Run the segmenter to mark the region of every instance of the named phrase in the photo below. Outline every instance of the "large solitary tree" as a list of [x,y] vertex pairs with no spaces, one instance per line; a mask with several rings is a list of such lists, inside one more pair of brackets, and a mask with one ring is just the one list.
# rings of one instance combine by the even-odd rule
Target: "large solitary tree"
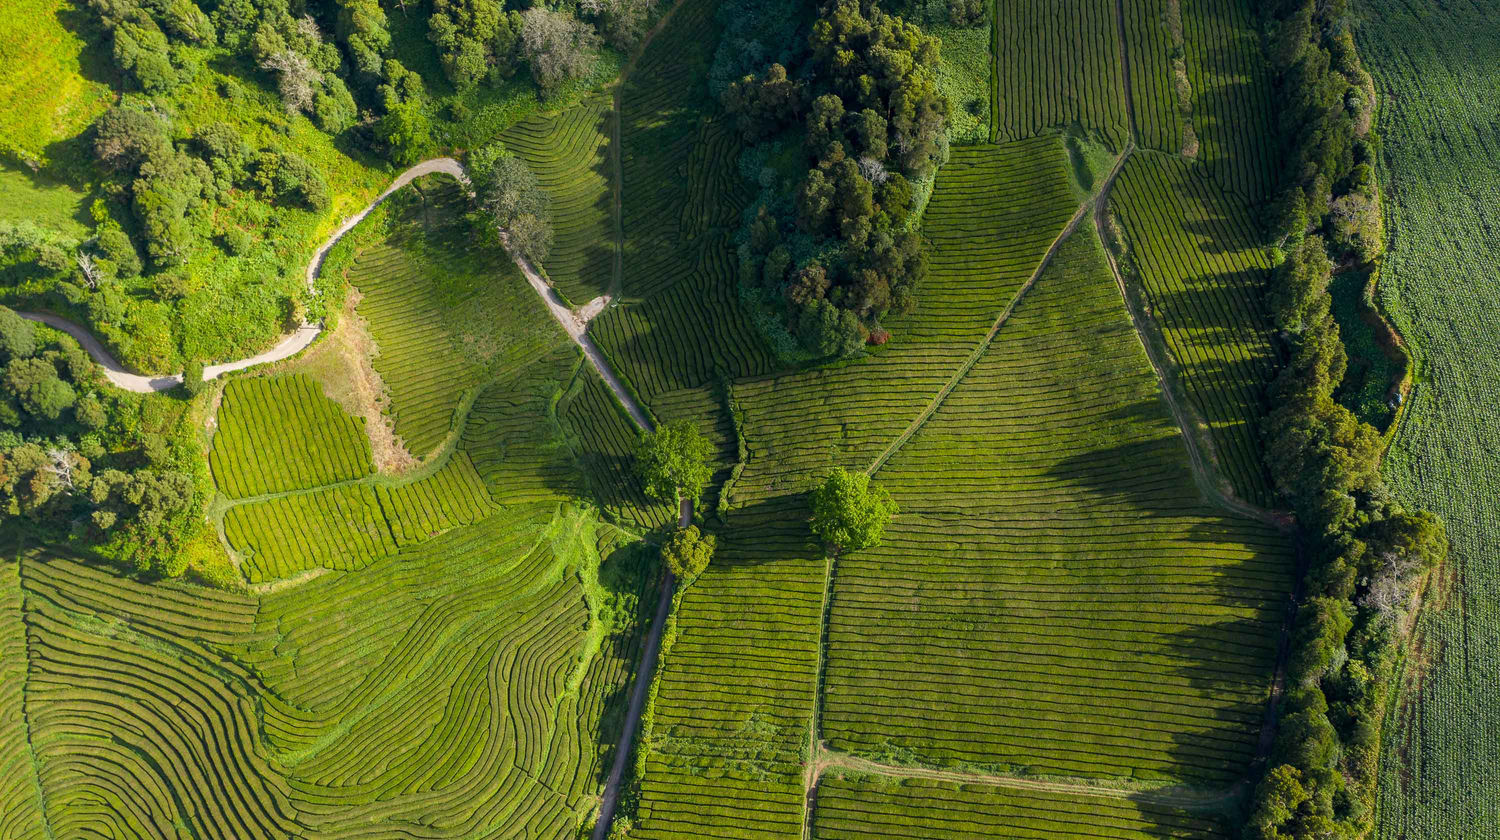
[[833,552],[854,551],[878,545],[885,526],[898,509],[886,491],[877,486],[872,486],[868,475],[862,472],[851,472],[837,466],[811,494],[812,530]]
[[690,420],[677,420],[662,425],[653,433],[642,435],[637,447],[637,469],[647,495],[663,502],[681,502],[684,498],[697,502],[713,473],[708,463],[712,447]]
[[662,546],[661,555],[672,574],[681,582],[689,584],[699,576],[708,566],[713,556],[716,546],[716,538],[710,534],[703,534],[695,525],[690,525],[685,528],[676,529]]

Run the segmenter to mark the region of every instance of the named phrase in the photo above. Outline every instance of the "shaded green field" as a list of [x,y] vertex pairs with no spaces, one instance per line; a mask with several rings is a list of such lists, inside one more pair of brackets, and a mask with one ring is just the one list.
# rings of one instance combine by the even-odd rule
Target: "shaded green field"
[[1061,128],[1076,124],[1100,134],[1114,150],[1122,150],[1130,136],[1120,51],[1120,34],[1113,0],[1066,0],[1060,3],[1041,0],[997,0],[994,17],[996,34],[994,64],[996,111],[993,139],[999,142],[1029,138],[1049,128]]
[[926,423],[874,475],[902,507],[880,547],[841,557],[834,566],[821,732],[832,748],[887,759],[980,766],[1001,772],[1083,777],[1123,777],[1227,786],[1247,770],[1264,713],[1291,567],[1288,541],[1259,523],[1227,517],[1203,502],[1188,470],[1185,447],[1164,403],[1090,225],[1069,236],[979,360]]
[[959,837],[1004,837],[1010,840],[1050,840],[1062,837],[1096,837],[1114,840],[1157,840],[1164,837],[1185,840],[1216,840],[1233,836],[1220,822],[1167,807],[1138,804],[1123,798],[1073,795],[918,779],[896,780],[825,777],[818,789],[811,836],[816,840],[852,840],[871,837],[936,840]]
[[1191,405],[1210,429],[1217,465],[1241,497],[1265,507],[1275,504],[1260,453],[1257,423],[1267,409],[1265,389],[1279,362],[1272,344],[1261,295],[1270,265],[1268,254],[1259,248],[1251,216],[1198,168],[1180,159],[1144,152],[1129,161],[1111,193],[1110,209],[1121,222],[1130,250],[1126,262],[1136,270],[1130,281],[1141,284],[1151,317],[1160,328],[1176,369],[1175,374]]
[[1379,301],[1415,354],[1417,378],[1385,462],[1385,477],[1405,504],[1433,509],[1445,522],[1451,546],[1442,584],[1452,590],[1423,609],[1406,689],[1386,725],[1379,792],[1377,835],[1388,840],[1449,840],[1492,835],[1500,819],[1500,697],[1492,688],[1500,682],[1500,564],[1500,395],[1500,290],[1494,269],[1500,250],[1500,154],[1494,141],[1500,36],[1494,24],[1500,8],[1493,0],[1446,6],[1363,0],[1355,5],[1361,23],[1356,34],[1361,57],[1374,78],[1379,96],[1380,176],[1388,241],[1377,290]]

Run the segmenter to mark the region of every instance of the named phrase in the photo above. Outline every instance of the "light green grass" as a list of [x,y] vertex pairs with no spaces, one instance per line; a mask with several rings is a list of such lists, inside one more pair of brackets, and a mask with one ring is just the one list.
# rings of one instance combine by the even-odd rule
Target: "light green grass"
[[988,25],[966,28],[940,25],[927,27],[927,31],[941,39],[941,59],[936,74],[940,93],[948,100],[950,108],[948,130],[950,141],[955,144],[969,144],[987,142],[991,133],[990,83],[993,66],[990,29]]
[[110,90],[98,79],[85,78],[82,59],[85,41],[63,24],[63,20],[83,14],[69,0],[12,0],[0,18],[0,65],[7,69],[0,81],[0,138],[0,150],[18,150],[32,160],[46,161],[49,145],[73,137],[109,105]]
[[0,220],[16,222],[29,221],[43,228],[52,230],[74,239],[81,240],[89,236],[88,196],[79,190],[41,175],[31,175],[20,169],[0,164]]

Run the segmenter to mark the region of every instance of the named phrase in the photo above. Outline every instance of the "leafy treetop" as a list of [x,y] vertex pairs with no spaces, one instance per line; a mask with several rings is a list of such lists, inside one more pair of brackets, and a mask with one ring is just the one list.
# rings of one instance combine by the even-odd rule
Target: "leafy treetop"
[[825,480],[811,495],[812,531],[836,552],[860,550],[878,545],[888,522],[898,511],[898,507],[883,488],[872,486],[869,476],[861,472],[851,472],[840,467],[834,469]]
[[689,584],[699,576],[708,566],[713,556],[716,546],[716,539],[712,534],[702,534],[696,525],[690,525],[685,528],[675,529],[661,549],[662,558],[674,576],[683,583]]
[[661,425],[655,433],[642,435],[637,447],[637,468],[647,496],[665,502],[679,502],[683,499],[698,501],[712,474],[708,462],[712,447],[692,422],[687,420],[677,420]]

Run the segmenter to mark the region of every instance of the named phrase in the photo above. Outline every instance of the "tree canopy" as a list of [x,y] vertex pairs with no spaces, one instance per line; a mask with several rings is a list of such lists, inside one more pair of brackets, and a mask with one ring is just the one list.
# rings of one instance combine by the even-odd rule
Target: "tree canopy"
[[676,420],[662,425],[653,433],[643,434],[640,438],[636,453],[637,470],[647,496],[665,502],[677,502],[687,499],[697,502],[711,477],[712,470],[708,463],[713,447],[690,420]]
[[702,534],[696,525],[689,525],[684,528],[675,529],[663,545],[661,551],[662,558],[674,576],[684,584],[689,584],[699,576],[708,566],[713,556],[716,546],[716,539],[712,534]]
[[872,484],[869,476],[862,472],[851,472],[839,466],[810,494],[812,532],[835,552],[856,551],[878,545],[888,522],[899,510],[884,489]]

